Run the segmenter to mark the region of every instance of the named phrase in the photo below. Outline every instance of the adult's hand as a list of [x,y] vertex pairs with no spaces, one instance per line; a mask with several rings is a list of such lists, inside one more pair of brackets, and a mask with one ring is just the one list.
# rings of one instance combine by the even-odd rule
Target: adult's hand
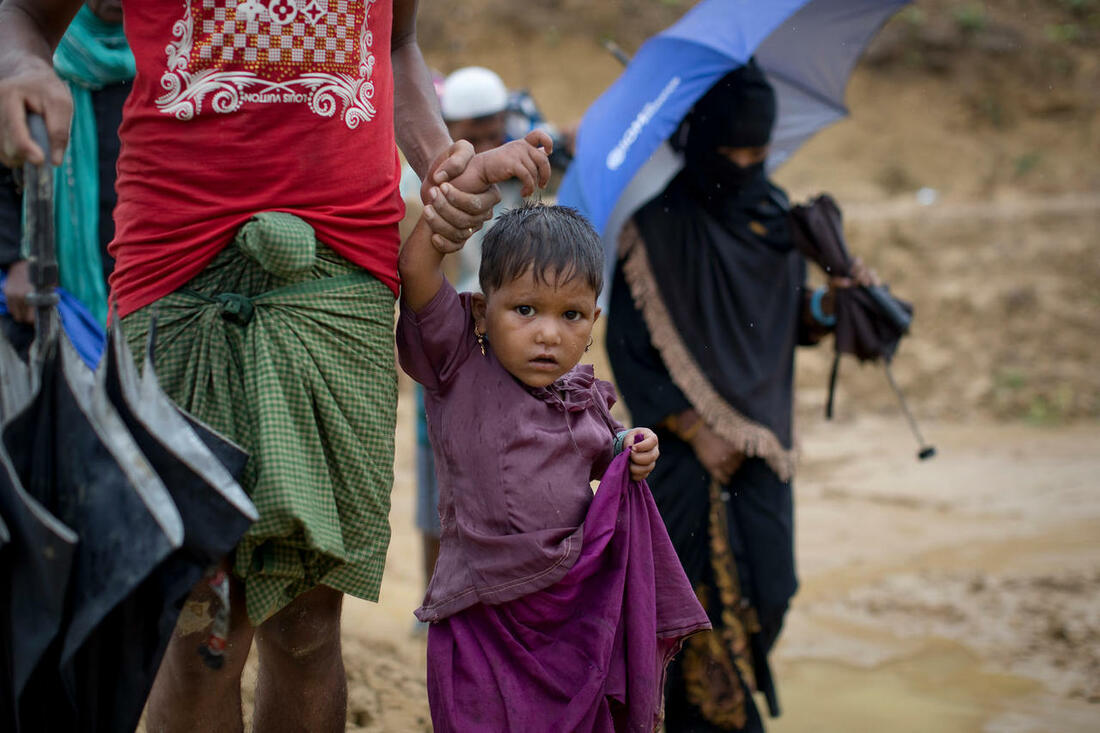
[[492,217],[493,208],[500,200],[500,195],[494,186],[488,186],[478,192],[461,190],[449,183],[463,174],[474,157],[474,148],[468,141],[460,140],[453,143],[435,159],[422,185],[421,196],[426,208],[425,217],[433,233],[432,244],[444,254],[460,250],[467,239]]
[[33,324],[35,319],[35,309],[27,302],[27,297],[32,291],[29,275],[29,266],[26,261],[22,260],[14,263],[9,267],[8,274],[3,286],[3,290],[8,309],[12,317],[17,323]]
[[68,142],[72,108],[71,97],[67,87],[50,66],[37,58],[31,57],[19,62],[16,73],[0,79],[0,163],[11,168],[21,167],[25,161],[39,166],[45,159],[44,151],[32,140],[27,123],[27,113],[33,112],[44,116],[51,149],[51,165],[60,165]]
[[44,116],[51,149],[51,164],[60,165],[68,141],[72,104],[68,88],[57,76],[52,67],[53,52],[73,17],[82,5],[82,0],[3,0],[0,4],[0,163],[10,167],[20,167],[25,161],[37,165],[45,162],[44,152],[33,141],[29,133],[26,117],[30,111]]
[[861,258],[856,257],[853,261],[851,272],[849,277],[834,277],[829,279],[829,287],[839,289],[858,286],[870,287],[882,285],[882,282],[876,272],[868,267]]
[[724,485],[731,479],[744,460],[745,456],[726,440],[720,436],[704,423],[692,437],[689,442],[699,460],[713,479]]

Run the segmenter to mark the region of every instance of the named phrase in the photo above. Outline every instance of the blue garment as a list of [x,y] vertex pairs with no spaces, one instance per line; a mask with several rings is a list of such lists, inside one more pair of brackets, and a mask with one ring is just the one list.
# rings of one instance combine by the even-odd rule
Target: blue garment
[[[58,287],[57,292],[60,299],[57,307],[61,318],[62,326],[82,359],[90,368],[96,369],[104,348],[106,337],[104,329],[92,314],[74,297],[64,289]],[[3,292],[3,286],[6,280],[6,274],[0,274],[0,317],[8,316],[9,312]]]

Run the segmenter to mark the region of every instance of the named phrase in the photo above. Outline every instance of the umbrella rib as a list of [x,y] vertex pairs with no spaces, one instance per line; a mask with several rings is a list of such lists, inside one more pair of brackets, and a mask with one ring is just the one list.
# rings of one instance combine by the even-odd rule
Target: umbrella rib
[[802,84],[779,72],[773,71],[765,67],[766,75],[770,78],[781,81],[785,84],[822,103],[845,116],[849,114],[848,108],[843,104],[838,104],[819,92]]

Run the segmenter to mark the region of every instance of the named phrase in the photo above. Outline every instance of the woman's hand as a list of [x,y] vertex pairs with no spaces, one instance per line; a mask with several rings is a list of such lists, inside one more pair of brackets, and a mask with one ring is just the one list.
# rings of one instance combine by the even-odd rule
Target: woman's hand
[[723,485],[727,484],[746,457],[704,423],[692,437],[689,442],[699,460],[714,480]]
[[833,277],[829,279],[829,289],[838,289],[859,286],[869,287],[882,285],[882,281],[874,270],[867,267],[861,258],[856,257],[853,261],[851,269],[850,277]]
[[658,438],[654,432],[647,428],[636,428],[629,431],[623,443],[630,452],[630,472],[632,480],[639,481],[646,479],[653,469],[659,456]]

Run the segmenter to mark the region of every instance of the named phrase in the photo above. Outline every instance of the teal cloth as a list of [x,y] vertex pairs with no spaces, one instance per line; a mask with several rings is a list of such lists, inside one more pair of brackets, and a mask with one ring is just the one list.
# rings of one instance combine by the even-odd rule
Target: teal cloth
[[102,324],[106,324],[108,307],[99,238],[99,165],[96,123],[91,92],[132,79],[135,74],[135,59],[125,39],[122,25],[103,22],[86,6],[82,6],[54,54],[54,68],[68,83],[73,101],[73,116],[70,139],[61,168],[54,173],[54,205],[57,254],[61,285],[85,305]]

